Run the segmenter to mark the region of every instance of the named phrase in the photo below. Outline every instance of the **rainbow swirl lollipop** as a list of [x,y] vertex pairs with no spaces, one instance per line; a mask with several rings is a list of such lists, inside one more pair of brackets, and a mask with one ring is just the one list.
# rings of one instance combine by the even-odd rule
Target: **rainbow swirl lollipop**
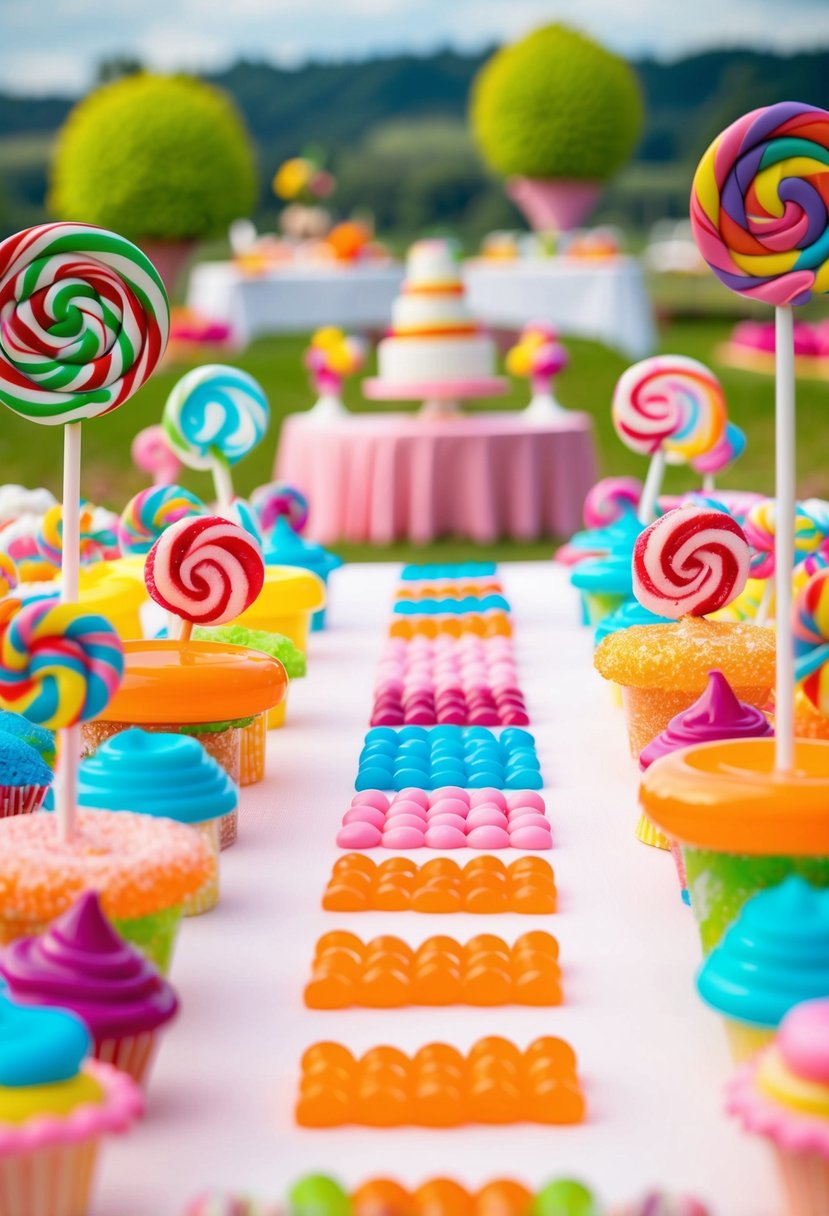
[[183,518],[207,514],[207,507],[198,497],[181,486],[169,484],[151,487],[136,494],[126,505],[118,523],[117,536],[120,550],[123,555],[142,555],[148,553],[165,528]]
[[606,527],[618,521],[626,512],[635,513],[640,501],[642,492],[642,484],[639,479],[631,477],[607,477],[597,482],[586,495],[583,508],[583,519],[586,528],[591,530]]
[[712,475],[723,471],[734,463],[743,454],[747,442],[745,433],[735,423],[727,422],[722,437],[712,448],[691,460],[691,465],[695,472],[705,475]]
[[10,556],[0,550],[0,600],[8,596],[19,586],[20,580],[16,564]]
[[829,291],[829,112],[802,103],[784,102],[751,112],[736,121],[715,139],[701,159],[694,178],[691,197],[691,219],[695,240],[705,261],[725,285],[737,293],[778,306],[805,304],[815,294]]
[[795,651],[795,678],[810,701],[822,714],[829,716],[829,670],[826,665],[829,660],[829,569],[822,569],[813,574],[794,599],[792,617]]
[[[775,554],[777,525],[777,507],[774,499],[765,499],[753,505],[748,512],[743,523],[744,532],[751,548],[750,571],[753,578],[769,579],[773,576],[776,564]],[[795,557],[816,552],[826,542],[827,534],[813,513],[804,508],[803,504],[797,504],[795,514]]]
[[169,306],[161,279],[149,260],[135,245],[112,232],[82,224],[58,223],[35,226],[6,239],[0,246],[0,402],[31,421],[48,425],[60,425],[100,416],[119,407],[148,379],[165,350],[169,326]]
[[169,443],[185,464],[192,468],[207,469],[214,467],[217,460],[227,465],[234,465],[251,451],[262,440],[269,424],[270,412],[266,395],[254,378],[238,368],[222,365],[205,365],[191,370],[175,385],[164,407],[162,424]]
[[[57,567],[61,567],[63,548],[63,507],[59,503],[45,513],[41,522],[35,539],[39,553],[48,562]],[[80,564],[89,564],[106,558],[106,544],[104,536],[95,530],[92,512],[88,506],[82,506],[80,510]]]
[[615,388],[612,404],[612,419],[618,436],[627,447],[639,454],[653,455],[662,450],[669,463],[687,463],[709,451],[721,440],[726,424],[726,405],[721,385],[711,371],[698,361],[682,356],[672,355],[649,358],[632,365],[622,374]]
[[307,522],[309,509],[307,498],[296,488],[284,482],[274,481],[256,489],[251,496],[251,502],[258,515],[262,532],[267,535],[275,526],[277,519],[285,517],[295,532],[302,532]]
[[123,653],[119,637],[107,620],[101,616],[85,613],[75,605],[56,604],[53,600],[37,600],[25,606],[0,628],[0,704],[24,715],[32,722],[53,730],[72,726],[95,717],[103,711],[117,688],[123,675]]

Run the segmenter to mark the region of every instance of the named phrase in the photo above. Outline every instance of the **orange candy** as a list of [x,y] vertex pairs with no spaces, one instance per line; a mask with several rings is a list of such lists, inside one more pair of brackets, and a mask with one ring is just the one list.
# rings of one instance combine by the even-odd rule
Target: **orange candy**
[[330,911],[349,912],[372,910],[435,913],[464,912],[490,914],[510,911],[525,914],[549,914],[555,912],[557,896],[553,871],[548,861],[538,857],[522,857],[507,865],[497,857],[483,854],[462,867],[449,858],[436,858],[420,866],[407,858],[397,857],[378,863],[361,853],[349,853],[338,859],[323,898],[323,908]]
[[311,979],[305,990],[305,1004],[312,1009],[339,1009],[354,1005],[376,1008],[389,1008],[410,1005],[451,1005],[494,1006],[512,1004],[553,1006],[562,1002],[557,940],[541,930],[518,937],[513,947],[494,935],[480,934],[464,945],[447,936],[430,937],[416,950],[392,935],[379,937],[365,943],[351,933],[336,931],[323,936],[317,944]]
[[389,628],[389,635],[410,640],[417,636],[435,639],[440,633],[458,638],[465,633],[472,633],[483,638],[495,636],[512,636],[512,625],[508,613],[501,609],[493,609],[482,613],[468,613],[451,616],[425,615],[394,616]]
[[[411,1126],[447,1127],[470,1123],[506,1124],[521,1121],[549,1124],[572,1124],[584,1121],[585,1105],[577,1075],[575,1054],[567,1043],[551,1036],[537,1039],[523,1052],[503,1037],[490,1037],[474,1043],[467,1057],[447,1044],[426,1044],[411,1059],[393,1047],[373,1047],[359,1060],[337,1043],[317,1043],[304,1054],[296,1114],[298,1124],[309,1127],[331,1127],[349,1123],[370,1126]],[[484,1211],[493,1213],[498,1206],[493,1192]],[[512,1204],[524,1201],[518,1191],[510,1190]]]

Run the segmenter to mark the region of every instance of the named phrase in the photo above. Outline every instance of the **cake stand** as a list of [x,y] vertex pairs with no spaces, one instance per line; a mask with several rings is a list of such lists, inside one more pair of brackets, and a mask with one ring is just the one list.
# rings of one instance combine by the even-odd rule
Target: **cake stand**
[[421,416],[434,418],[458,416],[461,401],[504,395],[508,387],[506,379],[502,377],[483,378],[452,381],[432,381],[392,382],[375,377],[364,381],[362,387],[364,396],[370,400],[401,401],[422,401]]

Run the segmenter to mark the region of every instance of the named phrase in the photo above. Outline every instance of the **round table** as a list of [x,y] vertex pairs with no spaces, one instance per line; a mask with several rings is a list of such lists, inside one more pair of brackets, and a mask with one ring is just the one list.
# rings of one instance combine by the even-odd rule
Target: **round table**
[[385,544],[402,539],[425,544],[440,536],[453,535],[486,544],[502,537],[525,541],[547,536],[565,537],[580,527],[583,499],[597,476],[591,419],[583,413],[562,411],[561,416],[537,423],[515,411],[433,418],[402,413],[350,414],[323,424],[299,413],[288,417],[282,426],[275,475],[297,486],[309,498],[311,510],[306,534],[324,544],[340,541]]

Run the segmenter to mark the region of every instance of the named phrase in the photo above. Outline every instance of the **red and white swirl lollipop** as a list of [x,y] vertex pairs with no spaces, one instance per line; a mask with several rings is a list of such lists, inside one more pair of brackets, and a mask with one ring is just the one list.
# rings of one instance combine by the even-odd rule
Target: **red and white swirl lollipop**
[[750,553],[745,535],[735,520],[724,512],[698,507],[682,507],[666,513],[642,532],[635,543],[633,555],[633,593],[641,605],[657,615],[674,619],[686,616],[704,616],[725,606],[740,594],[748,578]]
[[193,624],[216,625],[232,621],[256,600],[264,584],[264,564],[261,548],[252,536],[237,524],[217,516],[183,518],[165,529],[148,554],[145,567],[145,582],[151,598],[167,611],[180,617],[184,620],[183,639],[188,637]]

